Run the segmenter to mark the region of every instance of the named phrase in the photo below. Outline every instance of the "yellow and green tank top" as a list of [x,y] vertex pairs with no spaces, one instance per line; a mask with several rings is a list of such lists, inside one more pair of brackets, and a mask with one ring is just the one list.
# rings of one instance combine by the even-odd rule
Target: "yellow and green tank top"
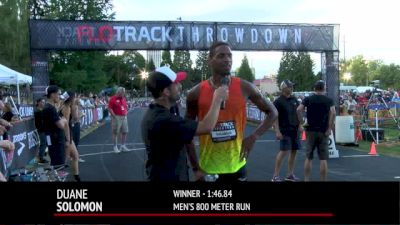
[[[246,124],[246,101],[242,94],[241,87],[241,82],[239,78],[233,77],[232,76],[229,88],[229,95],[228,99],[225,103],[225,109],[220,110],[218,121],[216,126],[210,134],[200,136],[200,168],[210,174],[220,174],[235,173],[246,164],[246,160],[240,160],[240,154],[242,142],[244,135],[244,131]],[[207,79],[200,84],[200,94],[198,102],[199,114],[199,120],[201,121],[205,117],[211,106],[214,90]]]

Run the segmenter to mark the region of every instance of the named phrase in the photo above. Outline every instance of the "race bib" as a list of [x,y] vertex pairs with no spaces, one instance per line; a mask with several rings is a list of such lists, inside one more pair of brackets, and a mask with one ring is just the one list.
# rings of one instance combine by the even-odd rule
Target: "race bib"
[[236,125],[234,121],[225,121],[223,122],[218,122],[215,127],[211,133],[212,141],[215,142],[223,142],[228,141],[235,140],[237,136],[236,127]]

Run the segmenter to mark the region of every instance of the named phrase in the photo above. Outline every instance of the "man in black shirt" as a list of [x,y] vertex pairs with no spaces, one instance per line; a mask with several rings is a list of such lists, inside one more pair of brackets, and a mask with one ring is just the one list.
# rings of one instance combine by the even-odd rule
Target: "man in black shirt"
[[46,88],[46,93],[48,100],[44,107],[43,112],[42,110],[44,132],[45,132],[48,149],[51,162],[50,165],[61,165],[65,163],[65,147],[69,145],[70,141],[70,134],[68,128],[68,124],[66,119],[60,117],[59,113],[55,106],[60,100],[59,87],[52,85]]
[[304,168],[305,177],[305,181],[310,181],[311,165],[311,161],[313,158],[313,152],[315,148],[317,148],[320,161],[320,178],[323,182],[327,180],[327,160],[329,156],[329,151],[328,147],[329,137],[333,129],[336,112],[333,100],[324,95],[325,91],[325,82],[321,80],[316,82],[314,89],[316,94],[306,98],[298,108],[297,112],[299,120],[301,122],[302,114],[307,107],[307,121],[308,125],[306,126],[307,140],[307,155]]
[[[302,132],[301,127],[299,121],[297,117],[296,110],[299,104],[296,98],[292,96],[293,90],[293,83],[289,80],[284,80],[280,86],[281,92],[281,96],[273,102],[278,111],[278,120],[275,121],[274,126],[277,139],[280,140],[280,150],[276,157],[274,174],[271,182],[279,182],[284,180],[289,181],[297,181],[298,179],[294,174],[294,168],[296,153],[300,148],[299,131]],[[288,169],[286,178],[284,179],[279,176],[281,165],[284,158],[289,150],[290,150],[288,161]]]
[[210,133],[214,127],[217,121],[221,103],[225,100],[228,94],[226,85],[215,90],[211,109],[203,120],[199,122],[183,118],[170,112],[171,108],[179,98],[180,86],[179,82],[185,79],[187,73],[175,73],[168,67],[160,67],[150,74],[146,84],[154,99],[154,103],[150,104],[149,108],[142,121],[142,137],[145,144],[148,157],[146,164],[146,170],[149,181],[182,181],[180,177],[181,170],[187,168],[184,164],[187,160],[182,160],[182,153],[184,145],[190,143],[195,135],[206,134]]
[[44,119],[42,113],[44,107],[46,102],[44,98],[40,98],[36,100],[36,107],[34,112],[35,126],[38,132],[40,140],[40,143],[38,155],[39,160],[37,161],[42,164],[49,162],[45,159],[44,158],[45,150],[47,146],[46,141],[46,136],[44,132]]

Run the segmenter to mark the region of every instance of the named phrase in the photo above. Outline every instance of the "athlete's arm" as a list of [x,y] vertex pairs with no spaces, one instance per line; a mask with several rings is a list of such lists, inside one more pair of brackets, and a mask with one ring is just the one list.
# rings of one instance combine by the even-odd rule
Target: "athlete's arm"
[[228,87],[226,86],[221,86],[214,91],[214,93],[211,106],[209,110],[205,116],[203,120],[198,122],[198,126],[196,131],[196,135],[209,134],[214,128],[218,120],[221,104],[227,97],[228,95]]
[[303,119],[303,115],[305,108],[306,107],[302,104],[300,104],[297,109],[296,111],[297,113],[297,117],[300,123],[300,124],[304,123]]
[[114,101],[113,103],[113,101],[109,101],[108,108],[107,106],[109,113],[110,111],[110,114],[112,118],[115,117],[115,113],[114,113],[112,108],[113,108]]
[[71,108],[68,106],[64,106],[62,110],[62,115],[63,113],[65,121],[64,123],[64,127],[60,129],[63,129],[65,134],[67,146],[69,144],[71,139],[70,135],[69,120],[71,112]]
[[[198,101],[200,90],[200,85],[198,85],[189,91],[186,101],[186,111],[185,118],[189,119],[196,120],[198,113]],[[191,143],[186,145],[186,148],[189,160],[194,172],[194,177],[195,181],[203,179],[205,175],[200,169],[198,162],[198,159],[196,154],[194,142],[192,141]]]
[[329,123],[327,131],[325,133],[326,136],[329,136],[331,133],[332,128],[333,130],[334,124],[334,123],[336,115],[336,111],[335,106],[331,106],[330,108],[329,115]]
[[258,109],[262,111],[267,115],[264,120],[255,130],[252,134],[244,139],[242,144],[241,159],[247,158],[249,153],[253,146],[256,140],[272,126],[274,122],[277,118],[278,114],[276,107],[269,101],[264,97],[260,93],[253,84],[245,80],[241,80],[241,86],[243,95],[252,101],[252,103],[256,105]]
[[273,126],[275,131],[276,137],[279,141],[280,140],[283,138],[282,134],[280,130],[278,118],[277,118],[274,123]]

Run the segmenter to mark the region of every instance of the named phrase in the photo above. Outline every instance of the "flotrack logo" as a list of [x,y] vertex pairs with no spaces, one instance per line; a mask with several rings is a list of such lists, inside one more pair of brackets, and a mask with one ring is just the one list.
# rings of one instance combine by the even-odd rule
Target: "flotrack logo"
[[21,155],[25,147],[25,144],[23,142],[27,137],[27,133],[25,132],[15,135],[13,135],[12,141],[15,145],[18,141],[20,144],[20,146],[17,151],[19,157]]
[[28,132],[28,141],[29,149],[31,149],[39,144],[40,141],[38,136],[36,132],[37,131],[30,131],[32,132]]

